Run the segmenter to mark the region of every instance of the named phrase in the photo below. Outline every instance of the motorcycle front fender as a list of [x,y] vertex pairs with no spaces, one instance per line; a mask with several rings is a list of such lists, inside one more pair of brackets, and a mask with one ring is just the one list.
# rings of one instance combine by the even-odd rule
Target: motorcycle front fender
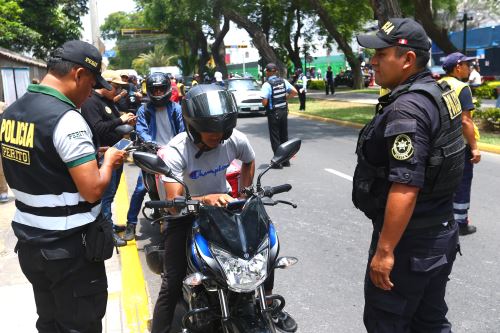
[[232,317],[222,322],[222,332],[225,333],[276,333],[275,325],[271,319],[270,314],[264,314],[259,312],[259,314],[255,316]]

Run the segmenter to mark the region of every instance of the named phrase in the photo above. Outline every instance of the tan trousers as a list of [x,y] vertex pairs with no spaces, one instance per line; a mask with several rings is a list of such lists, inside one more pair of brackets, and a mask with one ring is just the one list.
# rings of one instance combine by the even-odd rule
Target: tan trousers
[[8,192],[7,182],[6,181],[3,170],[2,163],[2,159],[0,156],[0,193],[4,193]]

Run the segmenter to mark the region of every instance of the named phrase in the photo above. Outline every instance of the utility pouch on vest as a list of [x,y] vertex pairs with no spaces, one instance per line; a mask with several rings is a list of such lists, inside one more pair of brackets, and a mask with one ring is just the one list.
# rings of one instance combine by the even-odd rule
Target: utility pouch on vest
[[83,241],[85,248],[85,255],[88,260],[94,262],[98,262],[106,260],[112,257],[114,247],[113,236],[113,231],[111,223],[99,215],[96,220],[88,225],[87,230],[83,234]]
[[383,175],[377,175],[377,170],[382,171],[382,169],[371,168],[360,163],[356,167],[353,179],[352,201],[355,207],[361,210],[368,218],[373,220],[383,210],[385,203],[385,198],[381,183],[375,181]]

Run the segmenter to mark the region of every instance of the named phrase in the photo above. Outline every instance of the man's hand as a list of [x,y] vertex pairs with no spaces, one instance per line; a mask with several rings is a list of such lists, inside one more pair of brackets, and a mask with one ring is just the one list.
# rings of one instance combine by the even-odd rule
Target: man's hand
[[128,124],[133,126],[134,125],[135,125],[136,120],[136,116],[132,113],[124,113],[124,114],[120,116],[120,120],[121,119],[123,124]]
[[389,291],[394,286],[390,279],[390,274],[394,265],[394,256],[393,252],[386,252],[382,250],[377,249],[377,250],[370,264],[369,274],[371,280],[375,286],[381,289]]
[[471,160],[470,158],[471,163],[476,164],[480,162],[481,158],[481,154],[479,149],[471,149],[472,156]]
[[210,194],[202,197],[202,200],[205,205],[215,206],[220,207],[226,207],[228,203],[234,201],[235,199],[230,196],[226,194]]
[[120,150],[115,149],[117,148],[111,147],[104,152],[104,158],[103,165],[111,165],[113,169],[115,169],[122,165],[127,152]]

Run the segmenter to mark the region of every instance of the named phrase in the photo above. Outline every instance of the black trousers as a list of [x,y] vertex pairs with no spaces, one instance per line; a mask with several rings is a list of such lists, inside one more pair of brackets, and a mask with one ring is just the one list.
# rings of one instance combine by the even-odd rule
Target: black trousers
[[332,81],[327,81],[329,80],[325,81],[325,91],[327,96],[331,91],[332,96],[335,92],[334,82]]
[[44,246],[36,245],[18,244],[18,257],[22,271],[33,286],[34,295],[37,311],[39,317],[36,323],[36,327],[39,333],[98,333],[102,331],[102,319],[105,314],[107,302],[107,280],[104,262],[89,262],[84,255],[81,232],[64,239]]
[[[169,333],[176,305],[182,295],[182,284],[186,274],[187,268],[186,245],[191,232],[192,222],[192,218],[188,218],[171,222],[164,231],[165,241],[164,239],[165,249],[163,261],[164,263],[164,272],[159,294],[154,309],[151,333]],[[265,282],[264,286],[266,291],[272,291],[274,280],[274,273],[272,273]]]
[[375,251],[379,236],[379,230],[374,230],[371,243],[367,271],[365,278],[365,296],[364,323],[368,333],[451,333],[451,325],[446,317],[448,309],[445,301],[446,285],[456,256],[458,245],[458,228],[456,222],[449,222],[448,227],[440,226],[417,231],[406,232],[401,239],[394,252],[395,260],[393,269],[390,276],[394,286],[391,291],[385,291],[374,286],[368,274],[368,268]]
[[285,111],[268,111],[267,118],[268,116],[268,121],[269,135],[272,149],[274,153],[280,144],[284,143],[284,142],[288,141],[288,128],[287,121],[288,111],[284,112]]
[[299,110],[301,110],[305,111],[306,99],[306,94],[305,90],[301,93],[298,89],[298,94],[300,105]]

